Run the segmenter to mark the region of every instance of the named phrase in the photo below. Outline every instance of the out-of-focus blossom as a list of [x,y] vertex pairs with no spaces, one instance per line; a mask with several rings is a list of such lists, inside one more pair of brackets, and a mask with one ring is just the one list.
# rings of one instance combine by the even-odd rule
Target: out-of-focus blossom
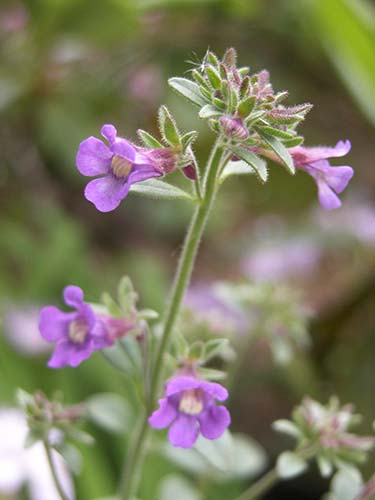
[[202,285],[191,286],[186,293],[184,300],[184,305],[192,314],[194,323],[200,323],[205,324],[208,329],[213,333],[218,335],[223,334],[244,334],[248,325],[245,313],[229,301],[224,300],[220,293],[220,288],[215,286],[215,284],[208,285],[200,284]]
[[314,219],[319,225],[323,229],[331,233],[344,233],[357,239],[366,245],[375,246],[375,206],[367,201],[354,200],[348,199],[340,211],[322,216],[321,212],[314,213]]
[[10,344],[19,352],[27,356],[34,356],[45,353],[50,352],[51,348],[50,344],[41,337],[38,326],[40,309],[32,305],[25,306],[9,306],[5,312],[3,321],[4,329],[4,333]]
[[350,141],[338,141],[335,147],[327,147],[321,146],[308,148],[308,147],[299,146],[288,149],[294,161],[295,167],[305,171],[313,177],[318,187],[318,195],[321,206],[327,210],[331,210],[341,206],[341,202],[337,195],[341,193],[347,186],[354,173],[352,167],[348,166],[338,166],[332,167],[329,162],[328,158],[345,156],[350,151],[351,147]]
[[370,479],[364,486],[359,495],[358,500],[370,500],[374,498],[375,496],[375,473]]
[[128,85],[128,90],[130,98],[140,102],[142,104],[147,104],[152,105],[157,102],[162,92],[163,84],[160,68],[154,64],[147,64],[138,68],[130,74]]
[[109,142],[109,147],[100,140],[92,136],[86,139],[80,144],[76,159],[77,167],[81,174],[87,176],[103,176],[89,182],[85,189],[85,198],[92,202],[99,211],[106,212],[114,210],[127,195],[132,184],[152,178],[162,176],[166,171],[162,169],[166,162],[170,168],[170,153],[167,159],[163,158],[153,150],[139,149],[125,139],[118,137],[116,127],[107,124],[102,127],[101,134]]
[[307,239],[298,238],[282,241],[269,241],[259,245],[241,262],[241,268],[246,276],[256,281],[275,281],[284,280],[288,278],[307,275],[314,271],[319,261],[322,251],[320,247],[317,243]]
[[[16,495],[26,483],[31,500],[61,500],[54,484],[44,449],[42,443],[37,443],[28,448],[24,447],[28,429],[25,418],[21,411],[11,408],[1,408],[0,413],[0,495]],[[75,499],[70,475],[63,459],[56,451],[52,449],[52,454],[58,476],[69,500]]]
[[24,30],[29,20],[29,15],[27,11],[23,5],[19,4],[14,4],[16,5],[5,8],[0,9],[0,32],[11,33],[19,32]]
[[64,312],[53,306],[45,306],[40,313],[39,328],[43,338],[49,342],[56,342],[55,350],[48,364],[52,368],[59,368],[66,365],[77,366],[91,355],[93,351],[104,348],[113,344],[115,340],[133,328],[134,322],[125,318],[113,318],[100,314],[96,314],[90,305],[83,301],[83,292],[79,287],[69,286],[64,289],[63,297],[66,304],[76,310],[72,312]]
[[170,426],[168,437],[171,444],[176,447],[191,448],[195,443],[200,433],[207,439],[213,440],[219,438],[230,424],[230,414],[224,406],[217,406],[214,400],[223,401],[229,396],[227,390],[219,384],[201,379],[193,374],[186,375],[182,374],[171,379],[166,383],[165,398],[159,400],[159,409],[153,412],[148,421],[151,426],[157,429],[161,429]]
[[350,432],[350,428],[360,420],[360,416],[353,414],[353,406],[349,404],[341,407],[337,398],[331,398],[327,407],[312,399],[307,397],[301,403],[292,413],[293,421],[285,420],[279,420],[274,423],[274,429],[291,435],[298,440],[298,446],[303,447],[315,446],[317,461],[322,475],[326,476],[331,474],[334,466],[338,468],[347,465],[356,465],[365,461],[369,451],[375,449],[375,436],[360,436]]

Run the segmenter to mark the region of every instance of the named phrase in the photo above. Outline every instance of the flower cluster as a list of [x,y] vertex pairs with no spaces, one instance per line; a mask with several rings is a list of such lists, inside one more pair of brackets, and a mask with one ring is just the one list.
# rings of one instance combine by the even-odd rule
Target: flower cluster
[[228,410],[223,406],[217,406],[214,400],[225,401],[228,396],[227,390],[218,383],[210,382],[202,379],[193,373],[182,373],[175,376],[167,382],[165,390],[165,398],[159,400],[159,409],[153,412],[148,421],[153,428],[160,429],[171,426],[168,433],[168,439],[173,446],[185,448],[191,448],[195,443],[200,433],[207,439],[213,440],[219,438],[230,424],[230,416]]
[[334,466],[338,468],[350,464],[354,465],[364,462],[369,451],[375,448],[375,436],[359,436],[350,432],[350,427],[358,423],[360,416],[353,414],[353,405],[347,405],[340,407],[339,402],[336,398],[331,398],[326,407],[312,399],[305,397],[300,406],[295,409],[292,416],[294,421],[284,420],[278,420],[272,425],[276,430],[286,433],[297,439],[299,447],[303,448],[311,446],[316,446],[316,458],[322,475],[326,476],[331,474]]
[[120,338],[135,327],[135,317],[117,318],[104,314],[95,312],[93,308],[83,300],[83,291],[78,287],[70,285],[64,289],[63,296],[66,304],[74,309],[74,312],[64,312],[53,306],[45,306],[40,313],[39,328],[42,336],[46,341],[56,343],[56,347],[48,365],[53,368],[58,368],[68,365],[75,367],[90,356],[92,352],[112,345],[116,339]]

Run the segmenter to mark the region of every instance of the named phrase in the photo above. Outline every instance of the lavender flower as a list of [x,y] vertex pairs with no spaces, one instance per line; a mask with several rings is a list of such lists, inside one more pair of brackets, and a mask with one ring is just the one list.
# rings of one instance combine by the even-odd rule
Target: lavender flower
[[90,356],[94,350],[101,349],[113,344],[114,340],[134,327],[133,321],[127,319],[113,318],[94,312],[91,306],[83,301],[83,291],[77,286],[67,286],[63,293],[64,300],[67,305],[75,309],[75,312],[64,312],[53,306],[47,306],[42,309],[40,314],[39,329],[43,338],[49,342],[57,342],[54,352],[48,363],[48,367],[57,368],[67,365],[75,367]]
[[193,316],[190,321],[196,329],[198,324],[207,327],[213,334],[245,334],[248,328],[248,322],[245,313],[238,307],[221,296],[219,287],[214,284],[202,284],[189,287],[184,299],[184,304]]
[[159,400],[159,408],[152,414],[148,420],[151,426],[157,429],[161,429],[170,426],[168,437],[171,444],[176,447],[191,448],[195,443],[200,433],[206,438],[212,440],[219,438],[230,424],[230,414],[224,406],[216,406],[215,399],[222,401],[226,400],[228,396],[227,390],[219,384],[203,380],[192,374],[187,375],[179,375],[169,381],[166,385],[165,398]]
[[329,162],[328,158],[345,156],[351,150],[351,142],[349,140],[338,142],[335,147],[327,147],[321,146],[308,148],[300,146],[288,149],[296,167],[307,172],[315,179],[318,189],[318,195],[320,203],[325,210],[331,210],[341,206],[341,202],[337,195],[343,191],[347,186],[354,173],[352,167],[348,166],[342,166],[332,167]]
[[86,176],[104,175],[89,182],[85,189],[85,198],[93,203],[100,212],[108,212],[114,210],[127,195],[132,184],[151,178],[162,176],[165,171],[162,167],[165,162],[164,156],[156,150],[139,149],[124,138],[117,137],[117,130],[113,125],[105,124],[101,130],[101,134],[109,142],[109,147],[100,140],[92,136],[81,142],[76,159],[77,167],[80,173]]

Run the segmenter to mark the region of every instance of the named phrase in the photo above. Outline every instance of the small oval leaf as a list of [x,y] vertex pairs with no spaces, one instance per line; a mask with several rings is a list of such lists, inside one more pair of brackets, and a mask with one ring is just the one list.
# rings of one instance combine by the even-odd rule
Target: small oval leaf
[[193,201],[194,199],[190,194],[177,187],[163,181],[155,179],[148,179],[148,180],[138,183],[131,185],[131,192],[147,196],[158,199],[170,200],[181,199]]
[[203,97],[201,93],[198,85],[190,80],[183,78],[175,77],[168,80],[169,85],[176,91],[198,106],[203,106],[207,104],[207,100]]

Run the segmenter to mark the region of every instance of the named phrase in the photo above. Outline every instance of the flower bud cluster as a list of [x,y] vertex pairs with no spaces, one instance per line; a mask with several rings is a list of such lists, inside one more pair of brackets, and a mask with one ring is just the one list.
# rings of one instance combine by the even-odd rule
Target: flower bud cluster
[[341,468],[349,465],[355,466],[364,462],[367,457],[367,453],[375,448],[375,436],[360,436],[350,432],[350,428],[360,422],[362,416],[354,414],[352,405],[345,405],[341,407],[337,398],[332,397],[326,407],[315,400],[306,397],[298,407],[293,411],[292,420],[279,420],[273,423],[274,429],[292,436],[297,439],[299,448],[316,446],[316,459],[322,475],[326,476],[331,474],[334,467]]
[[275,92],[270,82],[268,70],[263,70],[251,75],[248,67],[236,67],[237,55],[235,49],[229,48],[221,60],[211,51],[207,52],[200,66],[192,70],[191,74],[193,81],[179,78],[170,80],[171,86],[201,107],[199,114],[202,119],[207,119],[211,128],[218,133],[222,132],[232,142],[246,143],[250,146],[258,145],[263,142],[268,145],[267,138],[272,137],[276,138],[289,147],[295,146],[304,142],[302,137],[297,136],[296,128],[313,106],[308,103],[291,107],[286,107],[281,103],[288,97],[288,91]]
[[[93,441],[92,437],[88,434],[80,430],[76,429],[76,425],[82,421],[85,416],[86,410],[84,403],[71,406],[64,406],[58,394],[51,401],[46,397],[44,393],[40,391],[30,394],[23,390],[17,389],[17,396],[18,404],[25,413],[29,430],[25,446],[30,446],[40,440],[46,440],[56,448],[60,446],[65,440],[71,438],[88,444]],[[51,435],[52,430],[54,434]]]

